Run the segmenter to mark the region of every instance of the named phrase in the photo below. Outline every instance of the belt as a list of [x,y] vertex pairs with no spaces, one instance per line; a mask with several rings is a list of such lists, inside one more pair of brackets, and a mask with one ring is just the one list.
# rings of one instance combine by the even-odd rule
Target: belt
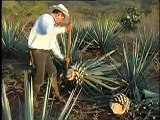
[[36,51],[34,50],[41,51],[51,51],[49,50],[42,49],[30,48],[31,52],[32,50]]

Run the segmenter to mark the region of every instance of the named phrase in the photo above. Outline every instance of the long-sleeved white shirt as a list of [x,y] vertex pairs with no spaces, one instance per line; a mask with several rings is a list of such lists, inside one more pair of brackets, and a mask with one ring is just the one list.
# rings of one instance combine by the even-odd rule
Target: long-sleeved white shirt
[[47,14],[44,14],[40,16],[36,21],[30,33],[28,40],[28,44],[29,48],[37,49],[52,50],[54,54],[54,55],[63,60],[64,58],[64,57],[61,53],[57,39],[57,34],[62,33],[66,32],[65,31],[65,27],[55,26],[55,21],[53,17],[51,15]]

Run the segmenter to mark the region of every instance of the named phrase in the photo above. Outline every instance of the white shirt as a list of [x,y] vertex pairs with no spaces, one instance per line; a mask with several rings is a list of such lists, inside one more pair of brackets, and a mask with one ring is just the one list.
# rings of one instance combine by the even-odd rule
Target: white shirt
[[65,27],[55,26],[55,21],[53,17],[51,15],[47,14],[44,14],[40,16],[36,21],[31,31],[29,36],[28,43],[29,48],[40,49],[48,50],[52,50],[54,54],[55,55],[59,58],[63,60],[64,58],[64,57],[61,53],[57,39],[57,34],[62,33],[66,32],[65,31]]

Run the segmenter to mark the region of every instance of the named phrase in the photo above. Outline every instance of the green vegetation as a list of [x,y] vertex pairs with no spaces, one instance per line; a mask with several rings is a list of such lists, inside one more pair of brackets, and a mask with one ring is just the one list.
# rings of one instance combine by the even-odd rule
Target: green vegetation
[[23,28],[20,28],[19,25],[13,25],[13,23],[9,21],[6,21],[4,18],[2,21],[2,39],[1,37],[2,43],[2,54],[3,56],[7,55],[5,56],[9,56],[11,57],[14,53],[14,55],[19,54],[23,55],[28,49],[26,48],[28,47],[24,45],[23,42],[25,38],[26,40],[25,35],[23,32]]
[[145,38],[140,35],[140,38],[137,38],[134,40],[133,41],[131,49],[129,49],[129,46],[125,43],[122,44],[123,50],[123,57],[121,64],[122,62],[122,67],[116,70],[122,80],[123,79],[125,82],[125,86],[123,90],[123,91],[126,95],[130,95],[136,100],[140,102],[142,101],[141,99],[142,97],[140,91],[141,93],[144,89],[151,90],[149,89],[153,86],[149,86],[149,83],[147,83],[147,74],[151,74],[149,73],[148,73],[151,66],[155,58],[158,54],[158,52],[154,53],[153,50],[151,54],[151,50],[154,46],[155,39],[153,37],[153,39],[149,37],[149,36],[153,33],[147,34],[148,37],[146,37],[151,39],[142,39]]
[[[1,39],[2,45],[2,59],[5,64],[2,70],[2,96],[3,118],[5,120],[19,119],[20,120],[50,120],[54,118],[56,120],[72,120],[89,119],[89,118],[97,120],[110,119],[122,120],[127,119],[159,119],[159,90],[158,92],[159,84],[159,49],[159,38],[158,40],[159,32],[156,27],[159,23],[158,18],[159,7],[155,4],[155,0],[151,3],[146,1],[144,2],[122,0],[121,3],[117,0],[109,0],[105,1],[78,1],[74,2],[44,1],[34,1],[30,2],[22,1],[2,1],[2,35]],[[61,3],[67,6],[73,19],[73,25],[74,27],[71,36],[70,62],[67,74],[68,81],[64,81],[64,76],[60,76],[59,86],[63,87],[62,92],[67,100],[66,104],[59,110],[60,106],[53,112],[55,105],[55,100],[50,98],[50,93],[51,85],[49,79],[47,81],[40,91],[45,96],[41,98],[42,105],[38,109],[40,112],[33,108],[33,102],[32,79],[25,70],[31,69],[26,65],[24,69],[21,65],[22,71],[17,73],[17,68],[12,65],[17,59],[17,62],[27,62],[26,55],[28,51],[27,44],[27,39],[31,28],[34,22],[39,15],[48,12],[51,5]],[[128,12],[122,18],[122,27],[126,27],[130,30],[135,28],[138,22],[138,30],[123,32],[118,22],[123,14],[122,6],[128,7],[138,5],[144,8],[144,13],[148,10],[146,6],[150,5],[149,9],[150,13],[140,18],[141,14],[138,10],[132,7],[127,9]],[[110,108],[109,98],[114,98],[113,105],[117,105],[124,104],[120,107],[126,106],[126,110],[125,114],[118,116],[114,115]],[[67,38],[67,34],[58,36],[58,38],[62,53],[66,56]],[[87,104],[92,104],[90,108],[81,112],[84,98],[87,98]],[[64,68],[64,65],[60,63],[62,62],[57,60],[60,70]],[[102,113],[107,112],[107,117],[102,118]],[[12,60],[12,62],[8,64],[7,60]],[[13,108],[14,104],[16,108],[16,112]],[[109,114],[111,114],[112,118],[108,118]],[[16,106],[16,101],[19,101],[18,105]],[[117,93],[121,95],[117,97]],[[138,16],[136,19],[134,15]],[[131,17],[129,20],[127,16]],[[96,111],[90,111],[94,109]]]
[[138,28],[137,24],[141,22],[141,19],[143,15],[142,9],[140,12],[140,9],[132,6],[130,7],[126,7],[124,13],[121,18],[120,21],[120,22],[122,25],[124,29],[129,30],[134,30]]

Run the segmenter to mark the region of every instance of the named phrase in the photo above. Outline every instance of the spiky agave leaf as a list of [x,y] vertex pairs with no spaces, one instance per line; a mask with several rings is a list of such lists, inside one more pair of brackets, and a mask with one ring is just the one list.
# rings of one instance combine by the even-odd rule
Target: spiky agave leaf
[[4,117],[2,116],[5,120],[12,120],[10,107],[8,99],[6,93],[4,81],[2,81],[2,108]]
[[116,94],[112,96],[111,95],[110,102],[110,106],[114,114],[122,115],[127,113],[130,109],[131,105],[131,101],[127,96],[122,93],[118,93]]
[[[78,63],[78,62],[74,65],[68,70],[68,75],[67,73],[68,80],[73,81],[75,83],[80,85],[89,92],[94,90],[102,93],[102,88],[113,90],[114,90],[118,89],[121,85],[121,82],[117,80],[115,79],[117,78],[111,77],[108,73],[115,69],[111,65],[105,64],[107,63],[103,60],[108,56],[110,55],[116,50],[114,50],[107,53],[103,56],[99,58],[91,59],[90,59],[86,61],[82,61]],[[115,65],[118,67],[121,65],[119,64]]]
[[[64,107],[58,119],[59,120],[67,120],[73,107],[74,106],[76,101],[78,97],[81,92],[82,88],[81,88],[78,90],[78,85],[72,90],[72,91],[67,101],[67,102]],[[78,91],[79,92],[78,93],[74,99],[74,94],[75,96],[77,89]]]
[[48,78],[46,91],[44,100],[43,109],[42,113],[41,120],[47,120],[52,118],[49,117],[52,117],[48,115],[48,111],[49,112],[47,107],[48,103],[48,100],[50,92],[51,86],[51,82],[50,78]]
[[32,82],[32,78],[30,82],[27,80],[29,80],[28,77],[29,79],[28,72],[26,71],[24,71],[24,81],[25,95],[25,115],[24,113],[25,118],[23,119],[27,120],[30,119],[28,120],[33,120],[34,119],[34,115],[33,100],[33,91]]

